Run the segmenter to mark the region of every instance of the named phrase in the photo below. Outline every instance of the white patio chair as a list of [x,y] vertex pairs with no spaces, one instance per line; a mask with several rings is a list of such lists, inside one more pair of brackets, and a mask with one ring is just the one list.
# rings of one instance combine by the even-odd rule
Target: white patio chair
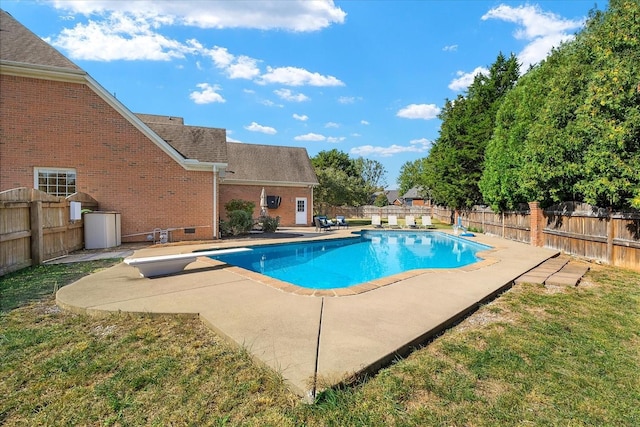
[[422,227],[427,228],[435,228],[432,223],[432,221],[431,216],[422,216]]
[[388,218],[388,227],[391,228],[400,228],[400,226],[398,224],[398,220],[396,215],[389,215]]

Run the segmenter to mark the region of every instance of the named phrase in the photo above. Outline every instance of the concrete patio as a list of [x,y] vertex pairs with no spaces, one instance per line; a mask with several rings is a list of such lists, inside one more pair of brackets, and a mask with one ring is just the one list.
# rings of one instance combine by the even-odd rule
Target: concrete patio
[[[469,239],[494,247],[482,255],[486,260],[464,268],[444,270],[424,270],[364,285],[357,294],[331,294],[308,292],[260,275],[224,265],[206,258],[199,258],[180,274],[149,279],[140,277],[137,269],[123,263],[91,275],[60,289],[57,294],[57,304],[70,311],[99,315],[111,312],[198,314],[202,321],[217,333],[249,351],[254,358],[279,372],[294,392],[311,400],[318,390],[344,382],[364,373],[374,372],[411,350],[477,308],[478,304],[491,298],[512,285],[513,281],[559,252],[483,235]],[[289,239],[216,242],[200,245],[161,246],[137,250],[133,257],[186,253],[202,249],[223,248],[301,240]],[[334,238],[350,236],[353,229],[317,234],[305,232],[305,238]]]

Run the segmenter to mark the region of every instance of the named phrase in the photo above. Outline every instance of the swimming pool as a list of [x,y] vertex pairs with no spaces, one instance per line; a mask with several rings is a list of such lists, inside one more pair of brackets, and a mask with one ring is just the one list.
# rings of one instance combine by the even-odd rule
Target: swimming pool
[[332,289],[348,287],[410,270],[430,268],[455,268],[478,262],[477,252],[491,249],[488,246],[439,232],[423,231],[412,232],[402,231],[369,231],[365,230],[357,237],[350,238],[255,246],[248,252],[215,256],[211,258],[309,289]]

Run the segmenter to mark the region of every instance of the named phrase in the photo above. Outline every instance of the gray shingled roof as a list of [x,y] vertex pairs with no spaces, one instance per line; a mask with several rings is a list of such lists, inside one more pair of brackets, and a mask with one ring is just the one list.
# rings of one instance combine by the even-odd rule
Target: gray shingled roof
[[194,159],[202,162],[223,163],[227,163],[228,158],[227,154],[226,129],[191,126],[185,126],[182,118],[178,117],[143,114],[135,114],[143,122],[184,157],[187,159]]
[[414,187],[410,189],[402,196],[405,199],[423,199],[423,196],[420,195],[419,192],[420,189],[418,187]]
[[6,11],[0,9],[0,60],[26,64],[60,68],[76,71],[82,71],[82,69],[76,65],[42,39],[22,25]]
[[240,181],[253,182],[266,182],[313,185],[317,185],[318,181],[307,152],[306,148],[235,143],[227,143],[228,160],[228,170],[234,173],[226,175],[226,180],[234,182]]
[[399,200],[399,191],[397,190],[388,190],[386,193],[387,199],[389,204],[393,204],[398,198]]

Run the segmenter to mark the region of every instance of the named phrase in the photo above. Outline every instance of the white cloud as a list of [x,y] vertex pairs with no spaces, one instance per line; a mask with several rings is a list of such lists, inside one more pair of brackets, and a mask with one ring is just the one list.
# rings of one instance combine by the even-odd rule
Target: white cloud
[[227,101],[218,93],[216,93],[222,89],[217,85],[211,85],[207,83],[202,83],[195,85],[202,90],[200,91],[195,91],[190,93],[189,98],[191,99],[197,104],[223,103]]
[[325,128],[338,128],[341,126],[337,123],[333,122],[328,122],[325,124]]
[[210,49],[200,48],[201,53],[211,58],[217,68],[222,70],[231,79],[252,79],[256,77],[260,74],[260,70],[258,66],[258,60],[244,55],[236,56],[228,52],[227,48],[215,46]]
[[273,92],[282,99],[292,102],[301,102],[308,101],[310,98],[305,95],[301,93],[296,94],[289,89],[278,89]]
[[338,102],[342,104],[351,104],[355,103],[356,99],[355,97],[351,97],[343,96],[338,98]]
[[410,144],[417,147],[421,148],[428,149],[431,147],[432,143],[433,142],[425,138],[422,138],[418,139],[410,140]]
[[458,77],[453,80],[448,86],[450,90],[457,91],[461,91],[465,89],[471,85],[476,75],[480,74],[487,75],[489,74],[489,69],[483,67],[479,67],[468,73],[459,70],[456,74]]
[[304,85],[317,86],[344,86],[344,83],[332,76],[324,76],[318,73],[313,73],[304,69],[295,67],[281,67],[277,68],[267,67],[267,72],[260,77],[258,83],[266,84],[269,83],[282,84],[290,86],[300,86]]
[[570,32],[576,31],[584,25],[584,19],[573,20],[567,19],[553,13],[543,11],[538,5],[524,5],[516,7],[503,4],[491,9],[481,18],[482,20],[497,19],[513,23],[518,25],[514,34],[515,39],[525,40],[530,42],[517,57],[521,65],[521,69],[526,70],[529,66],[542,60],[548,55],[553,47],[557,47],[563,42],[571,40],[574,36]]
[[401,118],[416,119],[422,119],[427,120],[436,118],[440,112],[440,108],[439,108],[434,104],[411,104],[398,111],[396,115]]
[[362,120],[361,119],[360,124],[365,125],[369,125],[370,123],[366,120]]
[[325,141],[327,138],[323,135],[312,133],[307,133],[309,134],[301,135],[294,137],[294,140],[299,141],[312,141],[314,142]]
[[301,121],[306,121],[308,120],[308,116],[306,115],[299,115],[294,113],[293,116],[294,119]]
[[[146,60],[165,61],[184,58],[188,55],[208,57],[228,78],[252,80],[260,84],[281,84],[289,86],[301,86],[305,85],[323,87],[344,86],[343,82],[335,77],[292,66],[274,68],[268,66],[264,74],[260,68],[261,60],[244,55],[234,55],[226,48],[218,46],[208,48],[194,38],[181,42],[164,35],[164,31],[171,26],[196,26],[206,28],[236,28],[240,27],[268,29],[281,28],[296,31],[312,31],[336,23],[342,23],[346,14],[334,6],[332,1],[251,2],[251,13],[247,13],[247,4],[243,2],[199,1],[162,2],[152,1],[76,1],[58,0],[53,4],[60,9],[69,10],[73,14],[84,14],[90,18],[84,23],[77,23],[75,27],[62,30],[58,36],[46,40],[64,51],[73,59],[104,61],[121,60]],[[309,99],[302,94],[288,100],[298,102]],[[203,69],[202,65],[196,57],[196,68]]]
[[253,122],[249,125],[244,127],[246,130],[254,132],[258,132],[267,134],[272,135],[277,133],[277,131],[275,128],[266,126],[259,125],[258,123],[254,122]]
[[249,28],[265,30],[280,29],[299,32],[316,31],[334,24],[342,24],[347,14],[335,5],[333,1],[315,1],[311,2],[303,0],[280,2],[257,1],[250,4],[240,1],[209,1],[193,0],[171,1],[121,1],[99,0],[92,1],[56,0],[53,5],[57,8],[86,15],[119,12],[139,16],[159,21],[203,28]]
[[245,56],[239,56],[234,63],[230,64],[226,69],[229,78],[234,79],[240,78],[243,79],[252,79],[259,75],[260,71],[257,65],[258,60]]
[[560,46],[560,44],[571,39],[572,37],[567,38],[567,35],[559,34],[554,36],[541,37],[534,40],[526,46],[518,55],[518,60],[521,65],[521,71],[526,72],[529,68],[529,66],[538,63],[548,55],[554,47]]
[[452,45],[450,45],[444,46],[442,50],[445,51],[457,51],[458,47],[458,45],[456,44]]
[[394,144],[388,147],[367,145],[355,147],[350,150],[350,154],[361,156],[390,157],[396,154],[409,153],[423,153],[428,151],[431,146],[431,142],[424,138],[410,141],[410,145],[405,146]]
[[[571,40],[574,36],[566,31],[575,31],[584,25],[584,19],[574,20],[566,19],[550,12],[546,12],[536,5],[526,5],[515,7],[502,4],[491,9],[480,18],[483,20],[496,19],[517,24],[519,26],[513,34],[516,39],[528,41],[528,43],[518,55],[518,60],[521,70],[525,71],[531,66],[544,59],[551,51],[553,47],[558,47],[561,43]],[[489,70],[483,67],[479,67],[468,73],[461,71],[456,72],[458,77],[451,81],[448,87],[454,91],[461,91],[469,87],[478,73],[488,75]]]
[[103,61],[108,61],[116,59],[135,60],[160,60],[164,61],[176,58],[183,58],[185,54],[192,51],[190,46],[168,38],[156,32],[151,22],[119,14],[113,14],[107,20],[97,21],[89,20],[86,24],[78,23],[75,27],[63,29],[60,34],[56,37],[46,39],[50,44],[67,52],[72,59]]
[[270,100],[264,100],[260,101],[261,104],[267,106],[267,107],[284,108],[284,105],[282,104],[278,104]]
[[203,49],[203,53],[210,57],[214,62],[215,66],[219,68],[225,68],[229,66],[234,60],[235,56],[229,53],[227,48],[220,47],[215,45],[213,48],[209,49],[200,48]]
[[347,138],[343,137],[327,137],[326,141],[330,143],[338,143],[343,141]]

